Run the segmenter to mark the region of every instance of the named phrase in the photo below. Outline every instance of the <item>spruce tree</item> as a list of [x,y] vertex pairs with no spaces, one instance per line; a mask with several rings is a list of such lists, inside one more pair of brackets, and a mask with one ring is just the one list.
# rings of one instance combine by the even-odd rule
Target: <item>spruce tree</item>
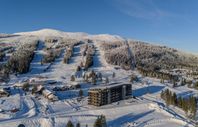
[[76,127],[80,127],[80,123],[78,122],[76,125]]
[[100,117],[98,117],[95,122],[94,125],[94,127],[102,127],[102,125]]
[[175,80],[173,80],[173,88],[177,86],[177,84]]
[[96,120],[94,124],[94,127],[107,127],[106,118],[104,115],[100,115],[102,116],[99,116]]
[[163,100],[164,98],[164,91],[162,89],[160,96]]
[[69,120],[66,126],[67,127],[74,127],[73,123]]
[[87,83],[89,80],[88,75],[85,75],[85,79],[84,79]]
[[194,119],[196,115],[197,103],[196,98],[195,97],[191,97],[190,100],[190,105],[189,103],[190,109],[190,111],[192,115],[193,120]]
[[77,66],[76,71],[80,71],[81,69],[81,67],[79,66]]
[[105,82],[107,85],[109,82],[109,80],[107,76]]
[[113,72],[112,77],[115,78],[115,72]]
[[177,103],[179,108],[182,108],[182,101],[183,101],[181,97],[180,98],[179,96],[178,101]]
[[92,76],[92,84],[96,85],[97,80],[96,82],[96,76]]
[[161,77],[160,83],[164,83],[164,79],[162,78]]
[[24,82],[22,89],[25,91],[29,91],[29,88],[30,86],[28,82],[26,82],[25,84]]
[[81,88],[79,91],[79,97],[82,97],[83,95],[83,90]]
[[102,81],[102,73],[99,72],[98,75],[99,80]]
[[101,124],[102,126],[100,127],[107,127],[106,118],[104,115],[101,115],[100,120],[101,118]]
[[177,97],[176,93],[173,93],[172,99],[173,97],[173,104],[172,102],[173,105],[177,105]]
[[71,77],[71,81],[75,81],[75,76],[73,74]]

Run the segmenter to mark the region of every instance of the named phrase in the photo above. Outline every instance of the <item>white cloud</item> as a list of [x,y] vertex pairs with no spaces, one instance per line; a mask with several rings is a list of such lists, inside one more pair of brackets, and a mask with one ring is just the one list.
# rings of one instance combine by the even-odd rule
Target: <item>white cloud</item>
[[115,6],[122,12],[130,16],[138,18],[151,19],[160,19],[164,17],[170,17],[173,15],[167,11],[162,9],[156,4],[157,0],[113,0]]

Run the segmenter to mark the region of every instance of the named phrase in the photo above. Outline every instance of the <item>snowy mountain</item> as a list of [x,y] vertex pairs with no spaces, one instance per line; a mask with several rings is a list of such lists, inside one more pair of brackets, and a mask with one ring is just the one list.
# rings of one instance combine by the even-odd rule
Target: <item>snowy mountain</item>
[[0,33],[0,38],[10,37],[15,36],[17,35],[8,34]]
[[[187,98],[198,95],[198,85],[194,84],[198,81],[198,58],[197,56],[164,46],[156,45],[124,38],[116,35],[103,34],[95,35],[79,32],[73,33],[50,29],[44,29],[36,31],[15,33],[11,35],[4,34],[0,35],[0,126],[4,127],[17,126],[21,124],[30,127],[65,127],[69,119],[75,126],[78,122],[83,127],[87,126],[92,127],[98,117],[105,114],[107,125],[111,127],[168,127],[182,127],[180,126],[193,127],[196,121],[191,121],[181,107],[173,106],[167,106],[160,93],[168,89],[175,93],[177,97]],[[112,97],[105,93],[108,97],[99,98],[93,99],[94,102],[105,98],[109,101],[104,101],[105,105],[96,107],[89,104],[90,93],[88,95],[89,89],[109,92],[105,88],[110,88],[116,86]],[[129,89],[129,98],[122,97],[127,92],[125,88]],[[110,97],[117,100],[109,102]],[[117,88],[121,84],[125,87]],[[188,112],[192,114],[190,107]],[[198,112],[195,117],[198,119]]]
[[22,35],[29,36],[33,35],[34,36],[47,37],[51,36],[52,37],[61,37],[75,39],[90,39],[102,41],[110,41],[125,40],[121,37],[116,35],[103,34],[95,35],[90,35],[86,33],[80,32],[65,32],[57,30],[51,29],[41,29],[41,30],[30,32],[26,32],[14,33],[17,35]]
[[[99,44],[102,49],[104,54],[103,56],[109,64],[117,65],[129,68],[131,66],[136,66],[140,68],[144,68],[146,69],[153,70],[158,69],[156,70],[165,69],[170,69],[175,67],[179,67],[192,68],[197,69],[198,60],[197,56],[192,54],[183,52],[176,49],[167,47],[168,46],[163,46],[146,43],[139,41],[137,41],[130,39],[123,38],[117,35],[102,34],[94,35],[86,34],[88,33],[78,32],[74,33],[70,32],[65,32],[57,30],[51,29],[41,29],[41,30],[30,32],[25,32],[15,33],[15,35],[30,36],[35,36],[43,39],[44,40],[48,37],[52,37],[50,38],[57,37],[55,38],[60,37],[66,39],[71,39],[84,40],[89,39],[100,43],[95,44]],[[109,48],[104,48],[107,47]]]
[[52,29],[41,29],[41,30],[30,32],[24,32],[16,33],[14,34],[19,35],[32,36],[30,35],[36,36],[40,36],[41,38],[41,36],[45,37],[50,36],[55,37],[59,37],[74,38],[83,38],[89,35],[85,33],[75,32],[77,33],[65,32],[61,31]]
[[151,70],[153,70],[158,69],[156,70],[165,69],[170,69],[176,67],[192,68],[196,70],[197,69],[198,59],[197,55],[195,55],[188,53],[183,52],[176,49],[165,46],[156,45],[130,39],[123,38],[117,35],[102,34],[94,35],[89,34],[81,32],[67,32],[51,29],[43,29],[39,30],[30,32],[23,32],[12,34],[15,35],[21,35],[20,37],[16,37],[16,41],[18,42],[35,39],[35,37],[44,41],[49,38],[54,39],[52,38],[57,38],[60,42],[64,40],[67,41],[68,39],[79,40],[77,41],[86,40],[93,40],[94,43],[98,44],[101,49],[102,50],[104,59],[110,64],[117,65],[128,68],[131,66],[135,66],[139,68],[145,68]]

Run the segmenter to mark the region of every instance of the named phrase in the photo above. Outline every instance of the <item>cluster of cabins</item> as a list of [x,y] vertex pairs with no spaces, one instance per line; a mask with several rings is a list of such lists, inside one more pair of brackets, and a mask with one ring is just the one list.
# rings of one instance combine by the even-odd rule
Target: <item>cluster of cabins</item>
[[38,85],[37,84],[36,89],[33,93],[34,94],[41,94],[46,98],[51,101],[57,101],[58,99],[58,98],[55,94],[54,92],[49,89],[46,88],[42,85]]
[[[106,85],[101,85],[97,87],[93,88],[90,88],[88,92],[88,103],[89,105],[100,106],[108,104],[129,98],[131,97],[132,93],[132,87],[131,83],[114,83]],[[41,81],[38,85],[38,83],[34,82],[32,86],[35,86],[35,90],[34,90],[33,94],[38,94],[42,95],[46,98],[51,101],[56,101],[60,99],[56,96],[55,91],[63,91],[77,89],[81,88],[81,85],[77,83],[75,83],[61,87],[55,87],[53,90],[45,88],[44,85],[43,86]],[[5,88],[1,88],[3,89],[0,89],[0,97],[7,96],[11,95],[10,94],[10,90]],[[23,84],[19,83],[14,86],[15,87],[23,87]]]
[[46,88],[42,85],[37,85],[36,90],[34,93],[37,94],[41,94],[46,98],[51,101],[57,101],[59,100],[58,95],[57,97],[54,91],[63,91],[76,89],[81,88],[81,85],[77,83],[71,83],[73,84],[62,87],[56,87],[51,90],[52,89],[48,89]]
[[57,95],[56,97],[56,91],[62,91],[73,90],[81,88],[81,85],[79,83],[75,82],[73,82],[69,84],[62,86],[57,86],[51,89],[49,89],[45,87],[44,88],[45,84],[55,84],[59,82],[53,81],[40,81],[37,79],[33,79],[33,78],[27,81],[21,82],[14,84],[13,88],[18,88],[22,89],[23,88],[25,83],[29,83],[29,88],[30,86],[29,90],[33,92],[31,93],[37,95],[42,95],[46,98],[51,101],[57,101],[59,99]]
[[[35,86],[35,88],[34,92],[31,93],[34,94],[41,94],[46,98],[51,101],[57,101],[58,99],[58,98],[52,90],[48,89],[43,86],[42,82],[38,82],[36,83],[32,83],[31,86]],[[17,83],[13,86],[16,88],[22,88],[24,84],[25,83]]]
[[71,83],[70,85],[66,85],[61,87],[55,87],[54,86],[53,91],[62,91],[73,90],[81,88],[81,85],[77,83],[73,82],[75,83]]
[[115,84],[111,84],[107,86],[103,86],[91,89],[88,92],[88,103],[89,105],[100,106],[108,104],[119,101],[125,99],[130,98],[132,94],[132,87],[130,83],[113,83]]

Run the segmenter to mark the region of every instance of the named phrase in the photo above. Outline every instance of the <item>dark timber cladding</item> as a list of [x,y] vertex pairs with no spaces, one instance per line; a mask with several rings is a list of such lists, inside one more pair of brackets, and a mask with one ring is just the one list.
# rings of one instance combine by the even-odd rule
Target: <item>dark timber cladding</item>
[[108,104],[119,101],[120,100],[122,100],[130,97],[132,92],[132,88],[130,83],[122,83],[120,84],[114,84],[106,86],[99,87],[91,89],[88,92],[88,103],[89,105],[100,106]]

